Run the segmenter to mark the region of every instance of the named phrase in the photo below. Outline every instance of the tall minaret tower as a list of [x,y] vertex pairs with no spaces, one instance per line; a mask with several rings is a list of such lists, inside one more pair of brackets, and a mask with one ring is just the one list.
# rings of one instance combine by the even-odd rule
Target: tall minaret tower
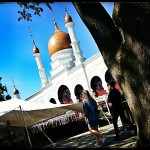
[[75,24],[72,19],[67,12],[66,6],[65,8],[66,15],[65,20],[66,23],[65,26],[68,30],[68,32],[70,36],[72,49],[73,49],[75,57],[75,62],[76,66],[80,64],[82,64],[85,59],[84,57],[83,59],[82,52],[80,49],[79,42],[76,37],[76,35],[74,29]]
[[[35,39],[31,39],[33,40],[34,48],[33,47],[33,52],[34,54],[33,55],[35,58],[37,65],[40,77],[41,81],[42,88],[44,88],[48,83],[48,81],[46,75],[45,70],[42,63],[41,59],[41,55],[39,50],[36,46],[34,40]],[[32,37],[33,38],[33,35],[31,34]],[[31,33],[31,31],[31,29],[30,32]],[[30,29],[30,26],[29,28]]]
[[16,88],[13,80],[13,76],[12,79],[12,80],[14,87],[14,92],[13,90],[14,98],[16,98],[21,99],[19,93],[19,92]]

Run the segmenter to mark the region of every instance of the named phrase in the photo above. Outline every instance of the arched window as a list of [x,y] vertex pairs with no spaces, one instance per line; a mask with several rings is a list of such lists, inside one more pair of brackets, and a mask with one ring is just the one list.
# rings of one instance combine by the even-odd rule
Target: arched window
[[58,98],[60,102],[60,103],[65,104],[69,103],[73,103],[72,98],[71,100],[71,95],[70,91],[67,86],[63,85],[61,85],[58,90]]
[[56,102],[54,98],[51,98],[49,102],[54,103],[52,104],[56,104]]
[[[108,81],[114,80],[114,79],[109,71],[107,70],[105,74],[105,80],[108,84],[110,82]],[[121,90],[120,86],[117,84],[115,85],[116,89]]]
[[91,80],[91,87],[93,91],[93,92],[95,95],[94,96],[96,97],[101,96],[105,94],[107,94],[106,89],[105,91],[102,85],[102,81],[98,76],[94,76]]
[[108,81],[114,80],[114,79],[108,69],[105,74],[105,80],[108,84],[110,82]]
[[75,91],[74,89],[75,93],[76,99],[80,100],[78,101],[81,102],[83,101],[82,94],[81,96],[83,89],[83,87],[79,84],[75,86]]

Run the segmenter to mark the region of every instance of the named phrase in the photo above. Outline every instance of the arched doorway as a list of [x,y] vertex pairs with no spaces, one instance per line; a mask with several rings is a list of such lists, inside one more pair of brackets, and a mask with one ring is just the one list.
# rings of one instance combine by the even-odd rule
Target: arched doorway
[[83,87],[79,84],[75,86],[75,90],[74,90],[76,98],[77,99],[78,99],[80,103],[81,101],[82,103],[83,99],[81,95],[83,90]]
[[[105,80],[108,84],[110,82],[108,81],[114,80],[114,79],[108,69],[105,74]],[[117,84],[115,85],[116,89],[121,90],[120,86]]]
[[70,91],[67,86],[63,85],[62,84],[59,88],[58,93],[58,98],[60,102],[60,103],[64,104],[73,103],[72,98],[71,100],[71,95]]
[[95,97],[101,96],[105,94],[107,94],[106,89],[105,91],[102,85],[102,80],[99,78],[101,77],[95,76],[91,79],[91,87],[93,91]]
[[54,103],[52,104],[56,104],[56,100],[53,98],[51,98],[49,102]]
[[114,79],[108,69],[105,74],[105,79],[106,83],[109,83],[109,81],[114,80]]

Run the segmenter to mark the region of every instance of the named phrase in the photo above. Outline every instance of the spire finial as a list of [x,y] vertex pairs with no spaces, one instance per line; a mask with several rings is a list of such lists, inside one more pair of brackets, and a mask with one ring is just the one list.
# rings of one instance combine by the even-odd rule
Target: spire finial
[[56,22],[55,19],[53,10],[51,10],[52,14],[52,15],[54,22]]
[[66,13],[65,20],[66,24],[70,22],[74,22],[73,21],[70,15],[68,14],[67,9],[64,3],[63,2],[64,6],[64,9]]
[[55,31],[56,33],[56,30],[60,30],[59,29],[56,22],[54,15],[54,12],[52,8],[47,1],[46,3],[45,3],[47,7],[51,10],[52,16],[54,21]]
[[59,30],[59,29],[56,22],[54,20],[55,32],[58,30]]
[[55,20],[54,13],[52,8],[49,4],[48,2],[45,3],[46,5],[51,11],[54,22],[54,25],[56,21]]
[[64,9],[67,14],[67,9],[65,5],[64,8]]
[[55,30],[55,33],[58,29],[59,31],[59,29],[56,22],[54,15],[53,9],[52,8],[50,9],[51,11],[54,22]]
[[34,46],[36,46],[33,36],[31,30],[30,26],[29,29],[32,39]]
[[14,81],[12,76],[12,81],[15,89],[15,86]]
[[67,9],[65,3],[63,2],[65,12],[67,13]]

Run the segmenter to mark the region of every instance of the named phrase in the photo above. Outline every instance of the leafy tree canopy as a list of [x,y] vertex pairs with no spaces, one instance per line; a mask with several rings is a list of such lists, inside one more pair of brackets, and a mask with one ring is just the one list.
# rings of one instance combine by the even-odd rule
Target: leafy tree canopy
[[39,5],[43,3],[44,4],[52,11],[53,11],[51,5],[50,7],[50,3],[52,4],[52,2],[21,2],[17,2],[20,7],[23,8],[22,11],[18,11],[19,15],[20,13],[20,18],[19,16],[18,21],[24,20],[28,21],[32,21],[32,14],[27,11],[32,10],[33,10],[33,14],[36,15],[41,16],[41,13],[45,10]]

